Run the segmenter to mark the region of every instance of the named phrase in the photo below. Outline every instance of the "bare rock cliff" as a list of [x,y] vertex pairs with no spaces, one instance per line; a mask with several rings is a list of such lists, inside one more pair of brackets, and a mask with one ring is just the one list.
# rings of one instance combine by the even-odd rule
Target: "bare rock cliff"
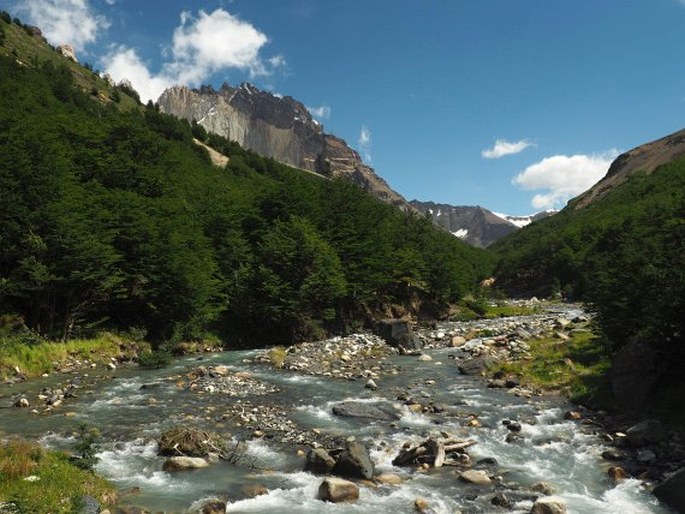
[[237,142],[246,148],[289,165],[330,177],[344,177],[388,203],[409,209],[409,204],[369,167],[363,163],[358,153],[347,145],[344,140],[324,132],[323,126],[314,120],[304,105],[290,97],[278,97],[260,90],[250,84],[244,83],[235,88],[225,83],[218,92],[210,86],[204,86],[198,90],[180,86],[169,88],[160,97],[158,102],[162,111],[190,121],[195,120],[207,130]]

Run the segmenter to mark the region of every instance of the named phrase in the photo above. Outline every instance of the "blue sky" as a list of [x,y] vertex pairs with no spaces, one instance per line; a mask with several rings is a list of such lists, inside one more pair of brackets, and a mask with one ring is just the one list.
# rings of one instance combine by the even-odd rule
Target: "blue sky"
[[71,43],[80,59],[118,79],[128,77],[144,98],[153,96],[170,83],[181,82],[191,85],[250,82],[265,90],[294,97],[307,105],[329,132],[344,138],[404,197],[461,205],[481,205],[494,211],[520,215],[559,206],[603,176],[611,160],[620,152],[685,127],[685,0],[235,0],[231,1],[123,0],[0,0],[0,6],[25,21],[40,26],[52,44]]

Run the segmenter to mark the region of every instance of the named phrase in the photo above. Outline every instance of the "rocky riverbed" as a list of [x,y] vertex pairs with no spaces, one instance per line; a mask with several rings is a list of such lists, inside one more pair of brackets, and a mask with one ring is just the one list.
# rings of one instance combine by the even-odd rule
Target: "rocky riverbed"
[[[227,352],[177,361],[171,369],[150,371],[108,370],[102,381],[84,386],[75,378],[4,394],[4,407],[12,410],[12,419],[3,415],[0,428],[8,433],[21,430],[57,447],[70,445],[72,429],[65,420],[97,426],[104,434],[98,470],[122,490],[121,512],[321,512],[323,501],[336,502],[336,512],[492,512],[567,512],[666,513],[647,490],[684,464],[681,441],[657,424],[640,425],[572,406],[560,398],[522,387],[513,376],[490,376],[486,365],[496,361],[529,358],[530,342],[542,335],[555,334],[561,342],[574,331],[587,330],[588,317],[578,308],[565,307],[563,311],[506,319],[443,324],[414,331],[419,343],[409,349],[390,345],[374,334],[361,334],[260,352]],[[209,453],[189,454],[186,450],[158,455],[163,432],[186,426],[214,434],[220,446],[242,454],[240,459],[214,459]],[[11,407],[24,398],[39,409]],[[195,469],[179,471],[181,464]]]

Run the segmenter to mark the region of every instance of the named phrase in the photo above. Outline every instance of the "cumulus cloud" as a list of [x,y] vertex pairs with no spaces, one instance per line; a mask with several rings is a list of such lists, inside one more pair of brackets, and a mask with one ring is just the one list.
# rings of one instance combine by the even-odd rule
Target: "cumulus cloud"
[[372,163],[372,158],[370,153],[372,144],[371,133],[369,129],[365,125],[361,125],[360,134],[358,141],[359,147],[362,154],[363,159],[368,163]]
[[99,33],[110,26],[109,19],[95,12],[89,5],[87,0],[24,0],[14,4],[15,11],[21,18],[26,18],[39,27],[48,41],[54,45],[69,44],[77,51],[83,51],[86,45],[95,41]]
[[511,142],[501,139],[497,139],[493,147],[482,151],[481,154],[483,158],[490,159],[497,159],[507,155],[510,155],[519,153],[531,146],[535,146],[533,143],[527,140],[521,140],[517,142]]
[[331,109],[328,105],[324,105],[317,107],[306,107],[312,116],[318,119],[328,119],[331,113]]
[[614,148],[603,153],[586,155],[582,154],[569,156],[563,155],[557,155],[549,157],[529,166],[512,180],[512,183],[526,190],[546,190],[546,192],[536,194],[531,203],[534,208],[541,209],[561,207],[566,201],[590,188],[605,175],[612,161],[617,157],[619,152]]
[[260,50],[268,41],[267,36],[247,22],[241,20],[223,9],[219,8],[209,14],[201,10],[196,18],[190,12],[182,12],[180,20],[180,24],[174,31],[171,45],[165,56],[167,60],[162,66],[159,72],[152,72],[146,63],[140,59],[134,49],[123,47],[114,47],[103,59],[105,70],[117,81],[127,78],[140,94],[143,101],[151,100],[156,101],[165,88],[175,84],[182,84],[194,87],[199,85],[215,72],[227,69],[237,69],[248,72],[251,78],[269,75],[276,69],[287,65],[283,56],[274,56],[265,61],[260,55]]

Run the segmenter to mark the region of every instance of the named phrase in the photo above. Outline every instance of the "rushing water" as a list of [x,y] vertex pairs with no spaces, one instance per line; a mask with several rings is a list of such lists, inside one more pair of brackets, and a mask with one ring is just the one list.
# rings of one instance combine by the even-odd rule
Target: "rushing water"
[[[226,364],[236,371],[249,371],[253,377],[278,386],[281,391],[258,401],[288,405],[293,419],[303,430],[316,428],[329,433],[354,437],[367,443],[378,472],[392,472],[407,479],[401,486],[361,487],[360,499],[354,504],[327,504],[315,499],[321,478],[302,471],[303,459],[296,454],[298,446],[283,446],[264,439],[249,441],[247,451],[255,468],[241,467],[222,462],[201,470],[171,473],[162,471],[163,457],[156,456],[156,438],[166,428],[185,424],[200,425],[223,434],[233,429],[220,418],[222,405],[235,400],[217,395],[200,395],[181,389],[177,383],[183,373],[200,364],[194,357],[176,361],[173,367],[160,370],[118,370],[99,377],[84,377],[78,396],[48,416],[10,407],[10,396],[23,390],[32,391],[54,384],[61,377],[52,377],[0,390],[0,432],[38,438],[52,447],[67,447],[74,442],[69,435],[81,422],[99,428],[103,437],[97,470],[120,489],[122,501],[156,512],[195,512],[205,499],[224,497],[231,499],[227,513],[413,513],[416,498],[425,498],[434,513],[472,512],[483,513],[507,511],[488,502],[496,489],[464,484],[449,467],[422,473],[392,466],[391,462],[405,441],[419,442],[439,430],[478,441],[469,451],[474,462],[485,457],[497,458],[496,474],[503,476],[502,483],[522,490],[539,481],[549,481],[572,513],[660,514],[667,513],[637,480],[625,480],[617,485],[607,477],[600,454],[604,448],[599,437],[584,426],[563,419],[563,413],[571,407],[555,399],[522,399],[497,389],[487,389],[481,381],[460,374],[448,356],[450,350],[432,350],[433,361],[421,362],[412,357],[395,356],[395,363],[403,369],[399,375],[380,377],[378,391],[365,390],[363,382],[340,381],[277,370],[249,362],[256,352],[227,352],[206,357],[201,364]],[[338,418],[332,414],[331,406],[347,398],[400,408],[403,417],[395,424]],[[428,416],[411,412],[395,399],[399,391],[408,391],[415,397],[422,396],[455,407],[459,416]],[[520,421],[525,443],[509,444],[504,441],[508,431],[500,422],[506,418]],[[533,501],[521,495],[512,512],[529,513]],[[244,488],[257,485],[268,488],[268,494],[247,499]],[[464,428],[466,414],[476,414],[483,427]]]

